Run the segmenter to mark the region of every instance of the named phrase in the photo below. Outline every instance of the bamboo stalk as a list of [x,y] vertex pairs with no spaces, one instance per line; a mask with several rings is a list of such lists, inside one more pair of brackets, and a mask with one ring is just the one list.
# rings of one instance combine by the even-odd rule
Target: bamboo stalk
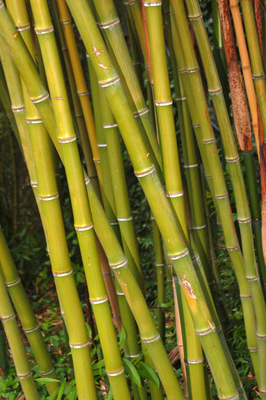
[[16,317],[11,303],[8,296],[3,279],[1,271],[0,273],[0,314],[2,323],[8,340],[15,366],[18,377],[24,393],[27,399],[28,400],[35,400],[39,399],[39,398],[32,375],[32,373],[28,361],[25,350],[16,321]]

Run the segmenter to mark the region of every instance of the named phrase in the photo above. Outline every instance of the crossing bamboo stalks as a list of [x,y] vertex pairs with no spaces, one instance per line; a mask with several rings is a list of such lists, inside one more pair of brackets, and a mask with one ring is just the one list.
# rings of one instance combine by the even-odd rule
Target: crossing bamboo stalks
[[172,204],[180,223],[180,229],[184,237],[188,238],[187,227],[185,215],[182,184],[178,153],[173,114],[173,109],[165,51],[163,28],[161,9],[160,5],[149,7],[150,1],[144,1],[146,12],[149,40],[151,55],[151,62],[154,86],[154,96],[156,108],[163,161],[163,167],[166,189],[166,194],[169,198]]
[[[84,177],[76,142],[76,137],[73,127],[65,90],[64,84],[53,33],[51,31],[52,25],[46,1],[41,1],[38,8],[34,2],[31,3],[35,22],[35,32],[37,33],[44,62],[46,73],[50,71],[48,82],[50,88],[54,111],[56,116],[59,128],[59,133],[58,140],[61,145],[69,187],[74,216],[74,223],[78,239],[85,272],[90,295],[90,299],[95,317],[103,352],[106,370],[115,400],[121,396],[126,399],[130,398],[122,362],[116,338],[115,330],[113,325],[106,291],[102,275],[94,236],[93,227],[89,205],[84,183]],[[52,60],[50,54],[54,54]]]
[[[230,251],[230,255],[232,259],[232,263],[234,266],[239,284],[244,312],[248,312],[247,307],[249,303],[249,311],[252,314],[245,314],[245,324],[249,338],[250,347],[254,349],[256,348],[254,339],[254,335],[250,329],[250,319],[253,316],[252,305],[250,309],[249,295],[250,295],[246,280],[242,256],[237,242],[237,238],[234,232],[234,227],[232,217],[228,218],[227,221],[223,220],[227,215],[227,217],[231,214],[227,198],[226,189],[223,182],[221,186],[216,184],[223,181],[217,182],[216,180],[218,176],[218,170],[213,173],[213,181],[215,189],[217,203],[219,207],[226,207],[229,210],[225,212],[220,208],[220,216],[222,220],[224,229],[224,234],[227,247]],[[199,107],[198,112],[198,117],[200,122],[202,133],[204,133],[203,139],[203,143],[208,146],[210,150],[216,139],[211,139],[210,136],[206,135],[206,132],[210,131],[210,122],[206,123],[205,117],[203,118]],[[185,61],[189,64],[186,64],[185,68],[194,72],[198,71],[196,62],[193,58]],[[196,81],[197,75],[191,73],[183,74],[188,81],[187,85],[190,77],[190,85],[195,85],[192,87],[197,87]],[[187,25],[184,21],[184,26],[181,34],[180,30],[180,36],[187,32],[186,38],[190,37]],[[205,97],[202,89],[200,89],[201,94],[200,96],[202,102],[200,106],[205,102]],[[193,107],[197,106],[201,103],[189,104],[190,112],[193,112]],[[180,11],[179,7],[175,9],[175,12],[184,13],[183,5]],[[186,94],[189,101],[189,87],[186,87]],[[212,171],[214,172],[214,161],[212,161]],[[254,319],[253,320],[251,328],[255,326]],[[220,168],[220,164],[217,163],[217,168]],[[191,50],[191,56],[194,54]],[[203,156],[203,161],[205,164],[205,160]],[[176,1],[174,5],[178,5]],[[180,18],[179,20],[179,27],[180,25]],[[220,171],[221,177],[222,180],[222,175]],[[205,109],[207,107],[205,103]],[[193,74],[193,79],[191,78]]]
[[[22,284],[4,236],[1,227],[0,230],[0,273],[1,273],[15,309],[17,313],[34,355],[39,368],[40,374],[45,377],[56,378],[55,372],[47,349],[42,336],[41,332]],[[47,389],[50,395],[60,386],[57,382],[47,383]]]
[[[90,203],[94,208],[93,213],[97,215],[94,220],[95,228],[100,238],[109,260],[110,265],[113,266],[117,276],[120,279],[121,270],[123,268],[124,273],[121,277],[123,280],[123,291],[131,301],[130,305],[136,320],[142,332],[142,337],[148,339],[154,337],[159,340],[145,342],[146,346],[151,354],[158,372],[167,391],[169,385],[169,391],[174,394],[171,398],[176,398],[176,393],[181,393],[167,356],[157,334],[146,304],[137,284],[133,278],[130,270],[128,266],[125,262],[125,257],[112,229],[107,220],[97,196],[87,179],[87,189],[90,196]],[[37,71],[18,34],[18,42],[13,42],[13,34],[17,33],[5,10],[4,6],[0,6],[1,22],[1,36],[5,32],[5,37],[12,49],[12,53],[23,77],[26,82],[33,99],[44,96],[44,101],[35,103],[41,113],[47,127],[53,139],[53,141],[62,159],[62,151],[55,136],[58,128],[48,99],[47,92],[39,78]],[[128,291],[126,287],[133,283],[132,290]],[[24,60],[27,59],[28,69],[24,70],[25,65]],[[121,267],[118,272],[115,268],[118,264]],[[144,315],[139,313],[139,310],[144,310]],[[56,232],[55,228],[52,232]]]
[[[213,347],[216,347],[215,356],[220,353],[219,365],[216,370],[215,363],[209,362],[215,370],[215,376],[218,381],[217,387],[221,388],[220,392],[228,397],[236,394],[236,388],[229,370],[225,367],[228,373],[224,383],[224,375],[219,382],[219,373],[220,365],[228,365],[216,335],[213,320],[206,306],[203,293],[200,287],[187,251],[180,238],[173,214],[165,196],[157,175],[149,160],[146,156],[146,151],[140,138],[135,119],[128,107],[128,105],[120,86],[103,43],[89,9],[86,3],[82,3],[84,13],[76,15],[77,5],[70,3],[72,14],[78,24],[80,31],[90,23],[90,35],[82,35],[88,49],[100,82],[105,88],[116,119],[124,136],[126,144],[130,150],[130,154],[133,161],[135,170],[141,181],[150,203],[172,260],[182,278],[183,289],[188,298],[196,329],[200,333],[206,333],[206,335],[200,335],[209,359],[213,357]],[[128,298],[138,324],[142,326],[141,335],[146,341],[146,345],[152,356],[156,368],[161,378],[169,399],[175,399],[182,395],[162,345],[157,335],[157,331],[146,323],[151,319],[143,298],[143,306],[135,303],[138,293],[142,299],[141,294],[135,281],[128,277],[128,267],[123,269],[124,268],[114,269],[120,280],[121,286]],[[33,99],[44,96],[44,101],[36,103],[48,128],[52,130],[55,125],[55,121],[48,102],[45,88],[40,83],[35,87],[38,77],[33,64],[28,59],[26,73],[24,69],[25,63],[23,57],[27,58],[21,39],[18,33],[15,41],[12,35],[16,33],[1,1],[0,6],[1,34],[5,39],[20,71],[27,83],[28,89]],[[125,257],[116,251],[115,260],[121,255],[120,264],[125,265]],[[101,55],[93,53],[93,44],[97,50],[105,50]],[[107,221],[103,220],[107,224],[104,228],[103,236],[111,228]],[[140,309],[147,310],[147,315],[138,314]],[[109,66],[108,71],[99,66],[98,63]],[[109,260],[114,247],[109,245]],[[212,345],[207,347],[210,335],[213,341]],[[103,223],[99,221],[98,231],[102,229]],[[94,201],[100,206],[96,195],[92,192],[95,197]],[[122,105],[124,110],[119,112]],[[107,82],[113,84],[106,86]],[[112,97],[117,95],[119,99]],[[88,184],[88,190],[92,188]],[[114,266],[118,264],[109,263]]]
[[[73,4],[70,0],[68,3],[79,30],[82,36],[98,77],[100,86],[104,87],[105,91],[129,152],[134,166],[135,172],[143,187],[167,247],[171,258],[181,278],[181,282],[193,316],[194,323],[206,350],[208,348],[208,356],[210,361],[212,346],[207,346],[209,339],[209,333],[216,343],[216,350],[221,351],[221,356],[226,365],[228,365],[224,358],[222,349],[215,330],[212,317],[206,307],[205,300],[202,290],[196,276],[187,250],[180,238],[171,210],[164,194],[163,189],[159,182],[158,177],[150,161],[146,156],[145,148],[138,134],[136,123],[128,107],[117,76],[111,63],[108,54],[91,15],[90,10],[82,1],[83,12],[85,12],[81,15],[77,13]],[[224,382],[224,376],[220,376],[215,372],[216,379],[222,378],[218,385],[225,397],[229,397],[237,394],[235,384],[230,374]],[[85,14],[87,23],[90,22],[90,35],[84,33],[85,25]],[[93,52],[93,46],[96,46],[97,51]],[[215,363],[209,362],[215,369]],[[103,65],[108,68],[102,68],[99,64]],[[207,335],[200,335],[202,331]],[[157,369],[157,363],[153,360]],[[131,134],[133,128],[134,135]],[[161,368],[156,370],[160,372]],[[190,290],[185,289],[186,286]],[[121,113],[121,106],[123,110]]]
[[157,141],[150,116],[147,108],[145,102],[128,50],[116,11],[112,0],[102,0],[93,2],[100,18],[101,23],[99,25],[107,37],[126,82],[135,105],[135,110],[134,110],[136,118],[140,118],[141,122],[140,127],[143,125],[145,132],[143,132],[143,138],[147,147],[147,151],[155,164],[158,164],[158,169],[162,165],[160,149]]
[[[203,61],[208,83],[208,89],[212,97],[218,120],[221,130],[224,146],[225,154],[236,198],[236,203],[242,243],[244,260],[245,273],[248,281],[252,296],[256,318],[258,338],[265,335],[266,321],[265,304],[257,269],[253,244],[253,238],[250,214],[247,197],[238,154],[237,149],[235,145],[230,123],[225,104],[222,95],[222,90],[216,70],[206,33],[204,24],[200,14],[200,8],[197,1],[187,0],[188,9],[202,57],[205,57]],[[263,342],[258,339],[259,352],[260,376],[264,375],[265,366],[262,367],[262,362],[265,358]],[[187,60],[188,69],[197,68],[196,61],[191,58]],[[218,0],[218,9],[220,13],[220,3]],[[189,32],[187,28],[187,39]],[[191,45],[191,56],[193,54]],[[179,2],[175,0],[175,5]],[[243,141],[243,133],[241,136]]]
[[[238,44],[239,52],[242,64],[242,68],[246,89],[252,120],[253,131],[255,136],[258,152],[258,156],[260,159],[260,150],[258,126],[258,119],[257,102],[252,75],[249,58],[244,33],[238,2],[231,0],[230,5],[232,15]],[[247,180],[249,188],[251,214],[253,223],[258,260],[258,264],[260,275],[262,282],[265,286],[266,279],[265,272],[265,265],[262,252],[261,229],[261,222],[259,198],[258,190],[255,177],[255,169],[252,145],[247,148],[241,147],[243,154],[247,175]]]
[[103,121],[103,125],[109,158],[109,164],[116,207],[117,219],[119,224],[124,251],[131,267],[132,271],[142,290],[144,290],[144,286],[136,236],[135,232],[134,223],[131,210],[124,171],[123,161],[118,128],[105,95],[102,90],[101,96],[101,100]]
[[102,176],[101,178],[100,159],[99,150],[97,144],[95,125],[92,111],[89,98],[89,93],[86,84],[82,68],[74,34],[72,26],[72,22],[67,5],[66,6],[65,0],[56,0],[60,16],[60,21],[62,25],[64,34],[72,66],[77,88],[77,92],[79,96],[86,125],[88,133],[93,154],[93,158],[99,179],[101,182]]
[[38,400],[39,398],[34,382],[24,347],[17,324],[16,319],[12,305],[9,299],[1,272],[0,273],[0,313],[2,324],[3,324],[15,364],[17,375],[19,379],[23,391],[27,400]]

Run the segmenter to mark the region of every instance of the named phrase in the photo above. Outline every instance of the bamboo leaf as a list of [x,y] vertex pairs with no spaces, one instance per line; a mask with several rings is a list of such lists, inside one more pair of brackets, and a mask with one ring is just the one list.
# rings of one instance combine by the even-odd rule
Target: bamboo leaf
[[160,382],[159,378],[157,374],[152,367],[151,367],[147,364],[144,362],[142,361],[139,363],[142,367],[143,371],[145,371],[146,377],[153,382],[156,386],[158,389],[160,386]]
[[51,378],[46,377],[48,378],[43,377],[45,378],[40,378],[34,379],[38,382],[43,383],[60,382],[61,384],[61,381],[57,379]]
[[141,379],[139,375],[138,371],[130,361],[125,358],[123,358],[123,363],[126,371],[132,380],[137,386],[141,387]]
[[93,365],[93,369],[99,369],[105,367],[105,361],[104,360],[100,360],[100,361]]
[[60,388],[56,389],[52,395],[49,400],[55,400],[59,390],[59,389]]
[[65,386],[65,383],[62,383],[59,389],[58,394],[57,400],[61,400],[64,390]]
[[122,350],[126,337],[126,333],[124,328],[122,327],[124,326],[121,326],[121,330],[119,343],[119,347],[120,351]]

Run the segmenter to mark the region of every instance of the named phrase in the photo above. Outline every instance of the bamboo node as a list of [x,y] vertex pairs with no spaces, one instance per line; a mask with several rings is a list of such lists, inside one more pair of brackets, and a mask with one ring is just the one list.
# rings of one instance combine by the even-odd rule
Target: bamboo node
[[171,100],[167,101],[155,101],[155,105],[158,106],[165,106],[172,105],[173,103],[173,101]]
[[32,370],[31,372],[25,375],[21,375],[17,374],[17,375],[20,380],[29,378],[30,377],[33,375]]
[[84,231],[89,230],[93,228],[93,223],[90,224],[85,226],[78,226],[74,225],[76,231]]
[[187,72],[187,70],[185,69],[181,70],[179,70],[179,73],[182,74]]
[[109,81],[101,82],[99,82],[99,86],[103,88],[111,86],[119,82],[120,80],[119,76],[116,76],[116,77]]
[[78,138],[75,136],[71,136],[73,137],[59,138],[58,137],[58,142],[63,144],[65,143],[69,143],[73,142]]
[[118,127],[118,124],[116,123],[113,124],[103,125],[103,128],[106,129]]
[[249,300],[253,298],[249,295],[242,295],[244,294],[240,295],[240,299]]
[[212,96],[217,95],[221,93],[222,93],[223,90],[222,87],[214,90],[208,89],[209,94]]
[[100,160],[97,160],[95,159],[93,160],[95,164],[100,164]]
[[30,29],[30,24],[28,24],[24,26],[16,26],[16,28],[19,32],[24,31]]
[[163,264],[155,264],[156,267],[163,267],[165,265]]
[[125,353],[126,358],[136,358],[140,356],[140,353],[134,354],[129,354]]
[[52,369],[46,372],[41,372],[40,370],[40,374],[43,376],[46,376],[52,374],[55,370],[55,368],[52,368]]
[[239,156],[238,156],[234,158],[229,158],[225,157],[225,158],[227,162],[231,163],[239,161]]
[[147,176],[151,174],[155,171],[155,167],[153,164],[150,168],[145,171],[141,172],[135,172],[135,174],[137,178],[141,178]]
[[35,99],[31,99],[31,100],[34,104],[47,100],[49,98],[49,94],[48,92],[43,95]]
[[118,24],[120,24],[120,20],[121,19],[117,18],[116,19],[107,23],[98,23],[99,28],[102,29],[107,29],[114,26]]
[[152,216],[151,215],[150,220],[155,220],[155,218],[156,217]]
[[26,119],[26,122],[29,124],[36,124],[44,122],[42,120],[42,119]]
[[23,105],[24,106],[16,107],[11,107],[11,108],[14,114],[16,112],[21,112],[25,111],[25,106]]
[[60,20],[61,24],[65,24],[63,25],[70,24],[72,22],[70,18],[69,20]]
[[108,296],[105,296],[107,297],[97,299],[95,300],[90,299],[90,303],[94,305],[103,303],[108,301]]
[[169,198],[174,198],[183,196],[183,191],[179,191],[181,192],[167,193],[166,192],[166,196]]
[[254,281],[259,280],[259,276],[258,275],[254,277],[247,277],[246,275],[246,279],[250,282]]
[[82,344],[71,344],[69,341],[69,345],[71,348],[78,349],[83,348],[87,346],[92,342],[90,340]]
[[160,0],[157,1],[147,2],[144,1],[144,6],[147,7],[151,7],[160,6],[162,5],[162,1]]
[[118,225],[118,221],[111,221],[110,224],[111,226],[116,225]]
[[54,271],[52,272],[54,276],[58,277],[62,277],[70,275],[74,272],[73,271],[71,268],[71,270],[64,272],[54,272]]
[[38,330],[40,327],[38,324],[33,328],[31,329],[24,329],[24,332],[27,334],[31,333]]
[[128,262],[128,260],[126,259],[124,260],[120,263],[116,264],[109,264],[112,269],[118,269],[124,267]]
[[215,195],[215,197],[217,200],[221,200],[227,198],[228,197],[228,193],[227,193],[223,195]]
[[181,101],[186,100],[186,97],[184,96],[180,97],[176,97],[175,101],[176,100],[177,101]]
[[213,333],[215,330],[215,324],[212,324],[214,325],[210,328],[203,331],[196,331],[195,329],[195,331],[198,336],[202,336],[206,335],[210,333]]
[[1,2],[0,5],[0,9],[4,8],[4,3]]
[[47,196],[39,196],[39,199],[43,201],[48,201],[56,199],[60,196],[59,195],[57,192],[55,195]]
[[127,217],[119,217],[116,219],[120,222],[133,220],[132,219],[134,218],[131,216]]
[[89,91],[84,91],[86,92],[77,92],[77,93],[79,97],[89,95]]
[[236,395],[229,397],[219,397],[218,395],[219,400],[235,400],[239,399],[239,394],[237,393]]
[[84,182],[86,186],[87,185],[90,183],[90,179],[88,176]]
[[20,277],[18,278],[13,282],[9,283],[6,283],[6,287],[11,287],[16,285],[21,282],[21,278]]
[[249,223],[251,222],[251,218],[249,217],[250,218],[242,219],[237,218],[239,219],[237,219],[239,223],[244,223],[242,224]]
[[53,26],[48,28],[42,29],[35,29],[35,32],[37,35],[44,34],[52,33],[54,31],[54,27]]
[[199,71],[200,69],[201,68],[197,67],[192,69],[187,69],[186,71],[187,73],[191,73],[191,74]]
[[159,340],[160,338],[160,334],[158,334],[152,338],[147,339],[141,338],[144,343],[151,343]]
[[133,5],[137,4],[141,2],[140,0],[132,0],[134,1],[125,2],[124,5]]
[[121,370],[114,372],[109,372],[106,370],[107,375],[110,376],[116,376],[120,375],[124,373],[124,368],[121,369]]
[[203,14],[202,13],[197,15],[193,16],[195,15],[192,16],[188,15],[188,17],[191,21],[195,20],[199,20],[203,18]]
[[238,246],[232,247],[233,248],[227,247],[228,252],[229,251],[234,251],[240,249],[240,245],[236,245]]
[[31,187],[38,187],[38,186],[37,182],[31,182],[30,185],[31,183]]
[[170,255],[168,254],[169,259],[171,260],[175,260],[180,259],[187,256],[189,254],[189,250],[186,248],[184,251],[175,255]]
[[192,262],[195,263],[193,262],[198,262],[200,260],[200,256],[198,254],[197,256],[192,258]]
[[266,78],[266,74],[262,75],[254,76],[255,75],[252,76],[253,80],[264,79]]
[[12,315],[7,317],[3,317],[3,315],[1,318],[3,322],[5,322],[9,320],[11,320],[15,318],[16,318],[16,314],[14,314]]
[[192,226],[192,228],[198,230],[206,228],[206,223],[205,225],[197,226]]
[[192,125],[194,129],[197,128],[201,127],[200,126],[200,124],[194,124]]
[[116,294],[121,296],[126,294],[123,293],[125,292],[118,292],[117,290]]
[[135,112],[133,113],[135,118],[141,117],[142,116],[148,113],[149,112],[148,108],[145,109],[139,112]]
[[205,144],[209,144],[216,143],[216,139],[214,138],[207,140],[203,140],[204,145]]
[[266,335],[263,335],[256,333],[256,336],[261,339],[265,339],[264,340],[266,339]]
[[199,358],[201,359],[187,359],[187,363],[190,364],[196,364],[203,363],[204,359],[203,361],[203,358]]
[[187,168],[193,168],[198,167],[198,164],[187,164],[189,165],[184,165],[185,170]]
[[97,143],[97,146],[100,147],[107,147],[107,144],[105,143]]

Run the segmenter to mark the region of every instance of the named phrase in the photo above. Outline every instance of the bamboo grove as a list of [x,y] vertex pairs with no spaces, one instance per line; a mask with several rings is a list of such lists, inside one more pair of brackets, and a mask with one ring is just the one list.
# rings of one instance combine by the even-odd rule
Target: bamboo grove
[[[122,8],[128,34],[126,39],[113,0],[22,0],[0,0],[0,99],[24,158],[44,232],[61,314],[67,331],[76,387],[74,398],[96,400],[98,395],[93,372],[94,361],[90,353],[92,339],[88,335],[82,308],[74,278],[65,231],[58,173],[59,165],[63,165],[73,212],[73,222],[84,270],[95,324],[101,345],[109,399],[162,400],[209,400],[213,398],[209,383],[214,380],[218,398],[225,400],[248,399],[247,394],[233,361],[227,342],[227,317],[220,289],[221,276],[217,262],[217,231],[221,232],[226,253],[237,280],[244,321],[246,339],[260,398],[266,399],[266,305],[265,301],[266,217],[266,130],[265,31],[266,3],[256,0],[212,0],[213,37],[209,38],[199,0],[122,0],[115,2]],[[17,323],[18,317],[34,356],[50,399],[62,398],[62,388],[12,257],[2,226],[0,233],[0,316],[21,386],[27,400],[35,400],[39,397]],[[154,243],[157,302],[155,323],[145,299],[145,284],[123,164],[121,141],[125,144],[136,175],[149,204]],[[165,348],[165,295],[167,287],[175,301],[173,311],[183,380],[177,378]],[[116,335],[126,332],[122,358]],[[140,364],[147,373],[137,378]],[[173,79],[172,89],[168,71]],[[82,41],[85,51],[81,56]]]

